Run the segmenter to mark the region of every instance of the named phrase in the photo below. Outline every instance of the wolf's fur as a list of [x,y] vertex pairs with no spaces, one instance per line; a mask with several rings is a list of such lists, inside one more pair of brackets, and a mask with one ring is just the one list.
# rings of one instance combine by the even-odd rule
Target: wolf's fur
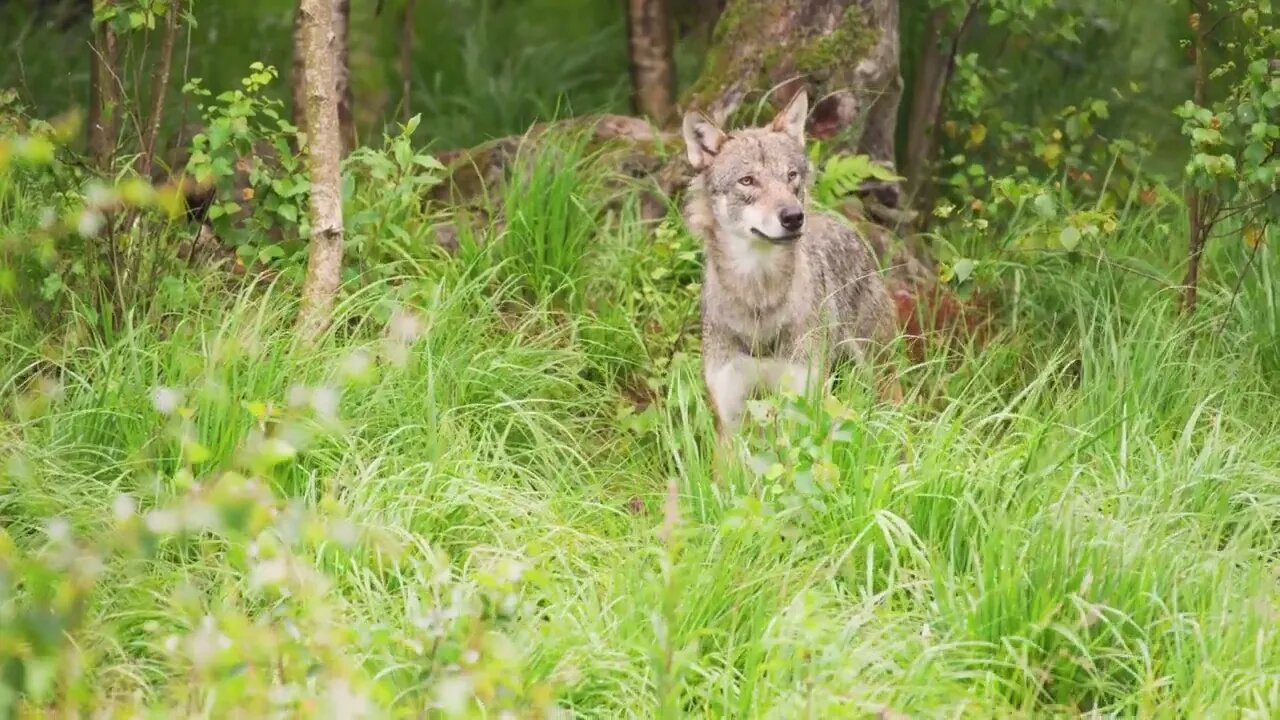
[[[807,186],[811,170],[802,144],[808,97],[801,91],[770,125],[725,133],[699,113],[686,115],[683,128],[689,159],[698,174],[690,185],[685,217],[689,229],[703,240],[706,252],[701,302],[704,376],[722,439],[738,428],[747,399],[758,391],[790,390],[801,394],[827,378],[832,361],[845,357],[878,362],[895,334],[894,309],[875,258],[861,237],[837,219],[806,206]],[[881,377],[881,396],[901,398],[896,379],[891,373]],[[802,226],[795,221],[799,211],[804,210]]]

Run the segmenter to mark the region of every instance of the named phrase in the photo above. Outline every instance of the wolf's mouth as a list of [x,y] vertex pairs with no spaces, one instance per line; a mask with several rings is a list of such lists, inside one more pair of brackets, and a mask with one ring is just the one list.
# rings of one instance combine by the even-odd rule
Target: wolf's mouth
[[751,231],[755,235],[772,243],[781,245],[794,243],[801,236],[801,232],[788,233],[781,236],[772,236],[756,228],[752,228]]

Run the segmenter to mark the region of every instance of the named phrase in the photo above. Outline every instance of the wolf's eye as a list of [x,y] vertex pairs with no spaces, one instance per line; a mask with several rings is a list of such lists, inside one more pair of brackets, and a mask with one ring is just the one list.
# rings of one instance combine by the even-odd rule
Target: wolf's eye
[[788,181],[795,181],[799,176],[798,171],[793,169],[789,171],[787,175]]
[[755,179],[751,176],[742,176],[738,181],[739,184],[745,187],[749,187],[755,185]]

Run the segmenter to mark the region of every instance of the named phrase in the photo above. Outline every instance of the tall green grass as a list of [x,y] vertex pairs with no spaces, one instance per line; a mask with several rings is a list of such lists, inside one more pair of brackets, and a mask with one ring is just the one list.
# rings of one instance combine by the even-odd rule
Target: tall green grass
[[[793,489],[743,468],[718,485],[710,474],[710,424],[693,355],[675,359],[645,430],[619,424],[616,407],[631,402],[627,374],[644,371],[617,338],[627,316],[596,311],[581,290],[627,292],[624,282],[589,277],[595,267],[645,267],[644,234],[577,222],[543,207],[587,193],[584,179],[550,161],[531,165],[527,195],[512,195],[507,231],[488,254],[416,266],[347,295],[330,336],[314,351],[296,347],[289,328],[295,305],[290,288],[253,288],[231,297],[218,290],[160,321],[135,321],[106,341],[7,309],[0,346],[0,398],[12,408],[36,371],[60,378],[62,393],[42,417],[9,417],[0,428],[7,468],[0,516],[17,543],[36,544],[53,517],[90,536],[108,526],[114,497],[123,491],[155,503],[173,494],[178,448],[164,435],[151,398],[154,387],[179,388],[193,408],[197,432],[215,457],[229,457],[254,422],[248,404],[286,396],[293,385],[326,386],[343,365],[384,343],[378,309],[389,295],[418,320],[409,351],[341,395],[342,433],[313,441],[299,461],[273,477],[278,491],[314,506],[325,493],[339,493],[354,519],[464,568],[489,552],[519,553],[538,571],[510,631],[523,674],[554,683],[560,705],[586,716],[862,716],[886,706],[921,716],[1037,716],[1095,711],[1121,716],[1269,716],[1280,706],[1275,568],[1280,522],[1280,443],[1274,406],[1273,260],[1267,252],[1231,302],[1231,276],[1212,273],[1203,314],[1182,319],[1166,286],[1122,269],[1125,253],[1149,257],[1158,208],[1124,216],[1106,263],[1038,262],[1024,267],[1018,310],[1003,308],[1005,333],[958,362],[931,361],[905,372],[912,401],[899,410],[873,406],[854,382],[837,391],[852,413],[847,436],[823,441],[836,478],[809,508],[785,501]],[[102,587],[94,599],[92,633],[101,698],[159,691],[172,681],[169,661],[157,650],[171,596],[196,575],[211,607],[245,593],[248,581],[209,557],[162,555],[145,575]],[[431,579],[407,567],[388,568],[373,554],[317,560],[365,641],[348,648],[401,704],[424,703],[433,682],[414,670],[416,651],[392,638],[414,638]],[[799,424],[775,428],[752,452],[776,452],[825,427],[824,409],[801,407]],[[1240,253],[1219,248],[1209,267],[1228,268]],[[648,318],[631,332],[642,341],[656,331]],[[674,517],[664,506],[669,481],[677,491]],[[559,256],[566,238],[592,248]],[[582,303],[566,312],[565,290]]]
[[[874,406],[855,381],[836,386],[848,434],[830,438],[827,410],[805,404],[746,448],[754,457],[816,451],[835,471],[817,496],[798,495],[790,466],[780,478],[743,466],[718,483],[711,476],[711,423],[697,369],[694,241],[681,233],[640,223],[634,193],[599,179],[600,156],[570,139],[514,162],[515,189],[491,208],[504,224],[478,229],[457,257],[409,260],[346,292],[331,332],[315,349],[294,345],[295,289],[285,286],[228,291],[219,279],[183,278],[182,302],[125,322],[106,338],[72,315],[55,323],[16,303],[0,303],[0,524],[22,549],[39,548],[56,518],[90,541],[105,538],[122,492],[153,508],[183,494],[181,450],[153,405],[157,387],[181,391],[197,434],[215,461],[231,459],[256,421],[254,403],[281,403],[293,386],[341,388],[341,432],[310,438],[300,458],[270,475],[275,490],[315,510],[337,495],[355,522],[387,533],[423,564],[393,564],[374,552],[315,556],[352,636],[342,647],[400,707],[417,711],[434,697],[439,679],[418,648],[431,637],[424,621],[450,591],[436,565],[463,575],[494,557],[521,557],[532,567],[508,633],[518,674],[551,683],[560,706],[586,717],[864,717],[888,706],[918,717],[1034,717],[1088,714],[1155,717],[1270,717],[1280,712],[1280,607],[1275,574],[1280,545],[1280,436],[1275,410],[1280,353],[1276,255],[1213,242],[1200,314],[1188,319],[1176,312],[1183,212],[1176,206],[1124,210],[1116,233],[1094,255],[990,256],[1022,227],[948,237],[969,258],[1006,264],[1009,284],[994,341],[959,358],[936,356],[903,372],[910,400],[900,410]],[[623,101],[620,11],[597,3],[460,3],[420,3],[418,35],[432,62],[415,63],[415,107],[431,140],[451,147],[524,130],[530,122],[564,112],[617,107]],[[176,602],[270,615],[246,600],[253,582],[221,553],[169,550],[144,565],[114,563],[93,597],[89,630],[75,639],[93,655],[93,698],[101,705],[148,703],[187,681],[163,639],[192,630]],[[210,88],[232,87],[251,60],[287,63],[288,4],[227,3],[201,23],[192,60]],[[73,37],[59,57],[29,51],[49,35],[4,36],[51,112],[84,90]],[[10,185],[0,201],[0,233],[16,235],[38,223],[42,193]],[[387,306],[412,319],[407,351],[385,352]],[[42,377],[58,380],[44,413],[23,413]],[[384,45],[397,35],[393,23],[372,34]],[[221,47],[232,30],[255,40]]]

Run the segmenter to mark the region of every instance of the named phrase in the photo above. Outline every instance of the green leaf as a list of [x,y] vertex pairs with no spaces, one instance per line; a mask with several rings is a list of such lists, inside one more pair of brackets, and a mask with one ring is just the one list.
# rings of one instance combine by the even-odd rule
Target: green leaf
[[258,257],[259,261],[265,264],[270,262],[271,260],[283,258],[286,255],[284,250],[279,244],[270,244],[261,248],[258,253]]
[[877,180],[887,182],[895,182],[902,179],[883,166],[873,161],[866,155],[836,155],[827,161],[815,187],[815,193],[822,202],[832,202],[839,198],[854,193],[867,180]]
[[226,145],[231,136],[231,130],[228,125],[221,123],[216,123],[211,125],[207,137],[208,144],[211,151],[216,150]]
[[794,482],[796,490],[803,494],[808,495],[815,494],[818,489],[814,482],[813,473],[809,471],[804,471],[795,473]]
[[1270,154],[1266,146],[1261,143],[1255,142],[1248,145],[1244,151],[1243,156],[1245,160],[1254,165],[1261,165],[1268,158]]
[[443,171],[447,168],[437,159],[433,156],[427,155],[416,155],[413,159],[414,163],[425,169]]
[[1069,251],[1074,251],[1079,245],[1081,238],[1081,232],[1073,226],[1068,226],[1063,228],[1059,236],[1059,241],[1065,250]]
[[952,270],[956,284],[964,283],[972,274],[978,263],[974,260],[966,258],[962,258],[955,261],[952,266]]
[[1042,193],[1034,199],[1033,204],[1036,212],[1044,218],[1049,219],[1056,217],[1057,213],[1056,204],[1053,198],[1047,194]]
[[1192,131],[1192,140],[1199,145],[1216,145],[1222,142],[1222,134],[1218,130],[1210,128],[1197,128]]
[[54,273],[46,277],[41,285],[41,297],[46,300],[51,300],[65,287],[61,274]]
[[182,453],[187,463],[192,464],[198,464],[208,461],[212,456],[211,451],[204,445],[193,439],[185,439],[182,445]]

